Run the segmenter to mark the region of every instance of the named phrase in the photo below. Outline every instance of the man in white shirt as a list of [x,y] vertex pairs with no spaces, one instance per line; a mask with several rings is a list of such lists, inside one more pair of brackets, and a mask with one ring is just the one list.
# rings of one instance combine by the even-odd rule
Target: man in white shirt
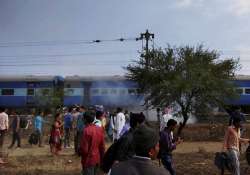
[[122,110],[119,106],[117,109],[117,114],[114,121],[114,135],[113,140],[115,141],[119,139],[120,138],[120,134],[125,124],[125,116],[122,112]]
[[5,113],[5,109],[1,107],[0,108],[0,164],[5,163],[2,159],[1,156],[2,158],[2,149],[4,141],[4,137],[9,127],[8,115]]
[[[161,116],[160,125],[160,132],[163,132],[164,130],[167,126],[168,121],[171,119],[173,119],[173,117],[171,113],[171,111],[172,111],[170,107],[166,107],[164,110],[164,114]],[[173,132],[171,131],[172,140],[174,137]]]
[[160,131],[163,131],[166,126],[167,128],[167,123],[169,119],[172,119],[172,115],[170,114],[164,114],[161,118],[160,127]]

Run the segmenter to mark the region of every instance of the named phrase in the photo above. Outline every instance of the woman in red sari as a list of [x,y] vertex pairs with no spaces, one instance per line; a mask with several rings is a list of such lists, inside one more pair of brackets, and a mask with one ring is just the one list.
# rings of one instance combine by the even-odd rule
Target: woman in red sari
[[52,155],[58,155],[61,150],[62,141],[61,141],[63,134],[63,128],[62,130],[63,124],[61,120],[61,114],[59,113],[57,113],[55,117],[55,121],[52,126],[51,134],[49,144],[50,142],[50,147]]

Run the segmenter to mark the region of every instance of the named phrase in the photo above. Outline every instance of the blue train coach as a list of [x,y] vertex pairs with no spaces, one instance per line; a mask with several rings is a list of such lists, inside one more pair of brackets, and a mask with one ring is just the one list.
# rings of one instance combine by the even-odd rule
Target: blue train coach
[[[138,93],[138,87],[136,83],[127,79],[122,76],[89,77],[87,76],[68,76],[64,78],[60,76],[0,76],[0,106],[9,107],[35,107],[40,105],[41,98],[38,94],[42,91],[48,94],[56,88],[54,87],[64,88],[64,105],[71,106],[76,104],[83,105],[103,105],[106,107],[136,107],[144,105],[144,96]],[[250,106],[250,76],[237,76],[234,81],[241,98],[227,102],[232,105],[243,106]]]
[[64,86],[65,90],[64,100],[64,104],[68,106],[75,104],[94,105],[103,105],[107,107],[114,107],[121,106],[125,107],[138,106],[143,105],[143,95],[138,93],[138,87],[136,83],[132,81],[127,80],[125,77],[119,76],[92,77],[69,76],[65,78]]
[[232,100],[228,102],[232,105],[243,106],[249,106],[250,104],[250,76],[246,75],[238,75],[234,81],[235,84],[237,88],[236,89],[240,96],[240,98],[233,100]]
[[24,107],[33,107],[39,105],[39,99],[38,95],[41,91],[46,92],[49,94],[57,84],[59,84],[62,80],[62,78],[58,76],[1,76],[0,79],[0,106],[9,107],[15,107],[19,108]]

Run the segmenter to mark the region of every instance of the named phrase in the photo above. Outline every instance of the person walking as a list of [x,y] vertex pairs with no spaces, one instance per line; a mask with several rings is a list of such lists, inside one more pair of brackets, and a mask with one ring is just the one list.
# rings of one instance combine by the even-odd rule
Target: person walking
[[52,155],[58,155],[59,153],[59,151],[61,151],[62,142],[61,138],[62,140],[63,131],[62,126],[63,128],[63,123],[61,121],[61,114],[59,113],[58,112],[55,116],[55,120],[52,126],[50,137],[50,138],[49,142]]
[[250,142],[250,139],[241,138],[240,134],[241,122],[241,118],[237,117],[236,116],[232,122],[233,125],[228,127],[226,132],[225,135],[224,141],[223,150],[228,152],[228,154],[232,163],[233,171],[232,169],[232,174],[235,175],[240,175],[240,163],[239,158],[240,152],[239,154],[240,148],[240,143],[246,143],[246,144]]
[[142,125],[143,125],[145,121],[145,117],[143,113],[142,112],[140,113],[130,113],[130,129],[123,134],[120,139],[120,143],[117,149],[117,153],[115,157],[115,161],[124,161],[129,159],[133,157],[135,154],[133,142],[133,135],[136,129],[137,128]]
[[76,110],[79,110],[79,113],[76,120],[76,133],[74,141],[75,154],[79,154],[80,144],[80,142],[84,126],[84,116],[83,118],[86,109],[85,108],[84,106],[80,106],[79,109]]
[[42,147],[42,141],[43,133],[42,131],[43,127],[43,123],[50,123],[44,120],[44,113],[41,111],[39,111],[34,120],[35,133],[37,134],[38,138],[38,143],[39,147]]
[[67,112],[64,117],[64,130],[65,134],[64,141],[64,148],[70,148],[70,133],[72,128],[72,124],[73,118],[71,112],[72,112],[72,108],[69,108]]
[[[131,126],[130,125],[130,117],[132,114],[131,112],[129,115],[127,110],[124,114],[125,116],[125,124],[120,133],[119,137],[121,137],[130,130]],[[143,113],[142,114],[143,116]]]
[[113,141],[114,139],[114,123],[115,119],[114,118],[115,114],[112,112],[110,113],[108,113],[108,128],[106,129],[108,129],[107,133],[110,140]]
[[135,155],[130,159],[113,165],[112,169],[111,170],[110,175],[168,175],[167,171],[163,168],[157,166],[151,161],[156,159],[159,149],[159,145],[158,141],[159,141],[157,132],[153,131],[152,129],[145,126],[146,125],[141,125],[134,131],[133,140],[133,144],[135,147]]
[[[137,128],[143,124],[144,124],[145,118],[145,117],[143,113],[130,113],[130,126],[131,126],[129,130],[123,134],[119,140],[111,145],[105,154],[104,157],[103,163],[101,167],[104,172],[107,173],[109,172],[113,164],[128,160],[134,156],[135,154],[134,146],[133,142],[133,138],[134,132],[136,129]],[[113,152],[111,155],[110,152]]]
[[125,120],[125,116],[122,111],[122,108],[118,107],[117,110],[117,114],[115,118],[114,129],[114,141],[116,141],[120,138],[120,134],[124,126],[126,121]]
[[102,118],[103,112],[101,111],[96,111],[96,114],[94,122],[93,122],[96,126],[104,128],[103,127],[102,122]]
[[103,158],[104,153],[105,149],[104,138],[104,132],[102,128],[97,126],[93,123],[95,119],[95,114],[94,112],[86,111],[84,115],[85,127],[83,130],[83,134],[82,134],[80,150],[83,175],[96,175],[97,173],[98,166],[100,165]]
[[3,147],[5,135],[9,128],[9,123],[8,114],[6,114],[6,109],[2,107],[0,107],[0,164],[6,163],[5,161],[4,163],[2,156],[3,158]]
[[17,142],[17,147],[20,148],[21,146],[20,130],[20,118],[15,111],[13,111],[13,115],[14,117],[11,125],[12,131],[13,132],[11,145],[8,147],[9,149],[14,148],[12,147],[16,144],[14,143]]
[[171,108],[170,107],[166,107],[164,110],[164,114],[161,116],[160,121],[160,132],[164,130],[165,128],[166,127],[167,127],[168,120],[172,119],[173,117],[171,114]]
[[172,155],[172,151],[176,149],[176,146],[182,142],[183,141],[179,139],[179,137],[177,141],[174,141],[172,134],[175,129],[177,125],[177,122],[173,119],[169,119],[167,123],[167,127],[162,131],[160,133],[160,142],[159,140],[160,146],[160,151],[159,155],[162,163],[164,166],[166,170],[168,170],[171,175],[176,175],[176,173],[173,164]]

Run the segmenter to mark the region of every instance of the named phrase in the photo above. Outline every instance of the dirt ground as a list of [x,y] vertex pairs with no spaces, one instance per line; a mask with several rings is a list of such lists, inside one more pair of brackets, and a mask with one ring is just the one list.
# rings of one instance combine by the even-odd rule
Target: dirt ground
[[[49,151],[49,147],[50,146],[46,145],[42,148],[38,148],[37,146],[31,146],[25,145],[25,147],[20,149],[16,149],[8,150],[8,164],[0,167],[0,174],[3,175],[57,175],[79,175],[81,170],[80,158],[74,155],[73,154],[73,149],[67,149],[63,150],[60,156],[56,157],[51,156]],[[221,148],[222,142],[185,142],[181,145],[180,145],[174,153],[174,160],[176,169],[178,174],[183,175],[215,175],[220,173],[213,164],[214,157],[214,153],[222,149]],[[248,171],[246,168],[248,167],[244,158],[243,154],[241,163],[242,171],[246,175],[250,175],[250,166]],[[156,160],[155,162],[158,167],[158,163]]]
[[[6,148],[10,143],[10,136],[8,136],[5,146],[6,160],[8,160],[8,164],[0,165],[0,175],[80,175],[81,167],[80,158],[74,155],[73,148],[65,149],[62,151],[60,156],[56,157],[51,156],[47,142],[47,137],[44,137],[44,147],[40,148],[36,146],[30,146],[27,142],[28,133],[24,133],[24,138],[22,140],[22,148],[17,149],[15,148],[10,150]],[[220,127],[216,126],[194,125],[196,126],[188,126],[185,132],[184,138],[186,139],[182,144],[178,146],[173,155],[174,162],[176,169],[178,175],[215,175],[220,173],[213,163],[215,152],[221,151],[223,135],[223,125]],[[250,166],[247,165],[244,153],[241,156],[241,167],[243,175],[250,175]],[[154,162],[158,167],[159,165],[158,161]],[[246,145],[243,149],[246,149]],[[226,174],[230,174],[228,171]]]

